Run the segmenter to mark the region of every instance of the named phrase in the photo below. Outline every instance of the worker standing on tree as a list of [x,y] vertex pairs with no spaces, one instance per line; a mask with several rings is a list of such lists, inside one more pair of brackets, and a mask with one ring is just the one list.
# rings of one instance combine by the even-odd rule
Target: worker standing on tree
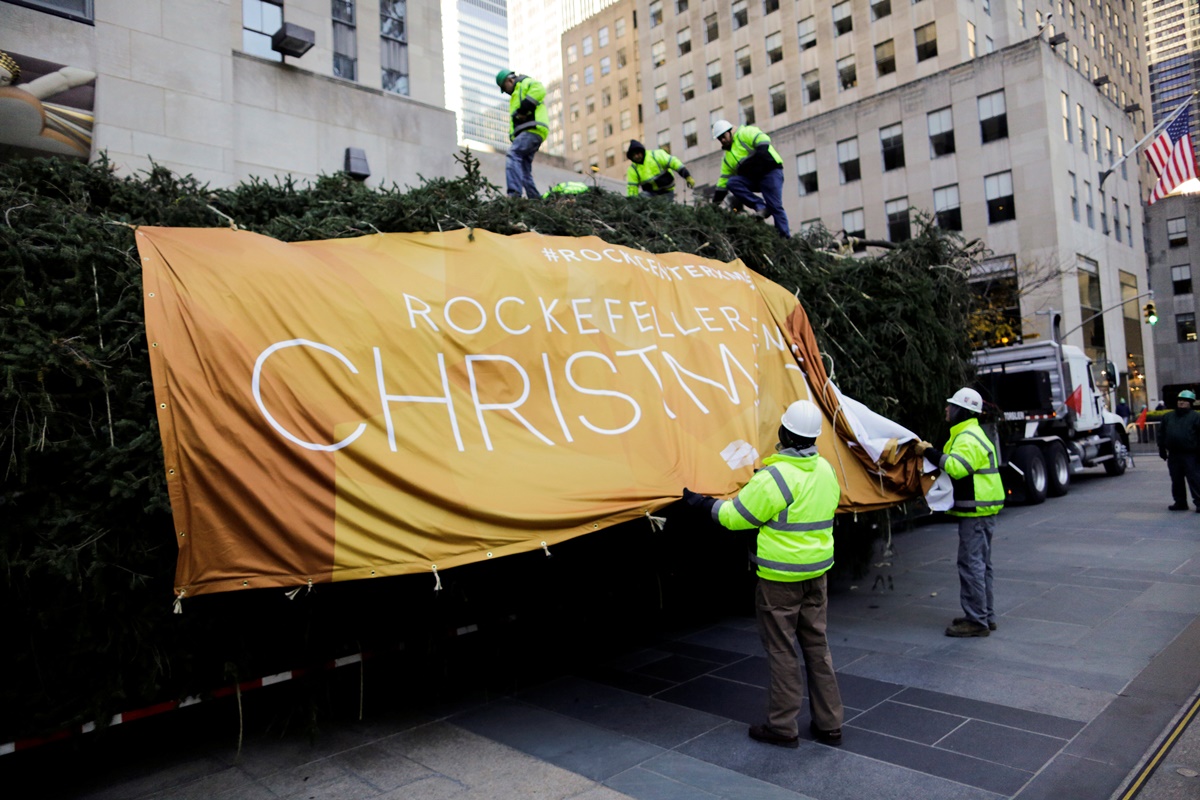
[[548,112],[544,104],[545,90],[541,83],[525,75],[520,75],[509,69],[501,69],[496,76],[496,82],[502,92],[510,95],[510,138],[512,144],[507,155],[506,164],[507,195],[511,197],[520,197],[523,193],[530,198],[536,198],[540,196],[532,176],[532,164],[534,156],[548,134]]
[[916,453],[923,456],[951,476],[954,506],[946,513],[958,517],[959,548],[957,562],[960,580],[960,603],[965,616],[954,619],[944,634],[953,637],[984,637],[997,628],[993,599],[993,576],[991,550],[996,516],[1003,507],[1005,494],[996,449],[978,422],[983,406],[981,395],[972,388],[963,387],[947,400],[946,419],[951,425],[950,438],[944,452],[922,440],[915,446]]
[[681,161],[666,151],[661,149],[647,151],[644,145],[636,140],[631,140],[626,155],[632,163],[627,171],[628,197],[634,197],[643,191],[652,196],[673,198],[675,189],[674,177],[672,170],[685,180],[689,187],[694,187],[695,181]]
[[719,142],[725,151],[713,203],[721,204],[727,193],[732,193],[737,200],[753,210],[754,215],[762,219],[771,217],[779,234],[785,238],[790,238],[788,222],[782,203],[782,189],[784,178],[781,157],[771,144],[770,137],[758,128],[744,125],[736,128],[728,121],[720,119],[712,124],[712,137]]
[[757,566],[756,610],[760,636],[767,655],[770,676],[768,692],[767,723],[749,726],[749,736],[759,742],[793,748],[799,746],[798,721],[805,685],[801,677],[797,646],[803,658],[809,698],[810,732],[818,742],[834,746],[841,745],[844,710],[826,636],[827,600],[826,573],[834,563],[833,523],[841,492],[832,466],[817,453],[815,443],[822,426],[822,414],[814,403],[803,400],[792,403],[782,416],[779,431],[780,451],[763,459],[763,466],[732,500],[719,500],[683,489],[684,501],[709,512],[714,520],[730,530],[758,530],[752,560]]

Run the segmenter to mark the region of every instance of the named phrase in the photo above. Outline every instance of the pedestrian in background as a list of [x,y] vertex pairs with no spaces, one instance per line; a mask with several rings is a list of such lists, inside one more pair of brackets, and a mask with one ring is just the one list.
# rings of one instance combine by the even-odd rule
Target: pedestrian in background
[[712,139],[719,141],[724,152],[720,175],[712,201],[719,205],[728,193],[732,193],[737,201],[752,209],[754,215],[762,219],[772,217],[776,229],[783,238],[790,238],[788,220],[782,204],[782,189],[784,178],[782,159],[771,143],[770,137],[758,128],[746,125],[735,127],[728,121],[720,119],[712,124]]
[[631,140],[626,153],[628,159],[632,162],[627,171],[627,195],[632,198],[643,191],[652,196],[674,199],[675,185],[673,171],[678,173],[686,182],[689,187],[694,187],[695,180],[681,161],[663,149],[647,150],[643,144],[637,140]]
[[548,134],[548,112],[544,104],[545,90],[541,83],[525,75],[520,75],[509,69],[501,69],[496,76],[496,82],[502,92],[510,95],[510,140],[512,144],[506,157],[506,173],[507,193],[509,197],[519,197],[524,193],[529,199],[540,197],[532,175],[532,164],[534,156]]
[[979,417],[982,412],[982,398],[977,391],[964,386],[947,400],[946,419],[951,425],[950,438],[943,452],[924,440],[917,444],[916,451],[951,476],[954,503],[948,514],[958,517],[959,546],[957,563],[960,580],[960,600],[964,616],[954,619],[944,634],[953,637],[984,637],[997,628],[993,599],[993,575],[991,549],[995,526],[995,517],[1003,507],[1005,494],[996,449],[979,424]]
[[797,644],[804,663],[809,699],[810,731],[817,742],[840,747],[844,711],[826,636],[827,600],[826,573],[834,563],[833,523],[841,492],[833,468],[817,451],[815,443],[822,426],[822,413],[811,401],[803,400],[791,404],[782,416],[778,434],[781,450],[763,460],[764,465],[732,500],[719,500],[683,489],[685,502],[709,512],[714,520],[729,530],[757,530],[756,543],[751,559],[757,566],[756,610],[760,636],[768,657],[769,673],[767,723],[749,726],[749,736],[759,742],[791,748],[799,746],[798,721],[805,685],[800,676]]
[[1183,390],[1177,395],[1175,411],[1161,416],[1158,441],[1160,457],[1168,462],[1173,502],[1169,509],[1173,511],[1188,511],[1187,497],[1189,488],[1197,512],[1200,512],[1200,468],[1197,457],[1198,447],[1200,443],[1200,416],[1193,408],[1196,397],[1192,390]]
[[1125,425],[1128,425],[1132,414],[1131,410],[1124,397],[1121,397],[1114,411],[1117,415],[1121,417]]

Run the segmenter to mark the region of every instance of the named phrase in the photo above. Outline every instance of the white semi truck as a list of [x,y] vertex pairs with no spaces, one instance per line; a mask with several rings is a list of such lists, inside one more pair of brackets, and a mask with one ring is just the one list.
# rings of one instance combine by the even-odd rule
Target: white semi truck
[[973,358],[977,372],[977,386],[986,404],[994,404],[998,413],[992,421],[985,412],[985,421],[999,447],[1005,486],[1010,502],[1041,503],[1047,497],[1066,495],[1072,475],[1085,468],[1103,466],[1109,476],[1123,475],[1129,459],[1128,438],[1122,418],[1106,409],[1092,373],[1092,361],[1080,348],[1049,341],[976,351]]

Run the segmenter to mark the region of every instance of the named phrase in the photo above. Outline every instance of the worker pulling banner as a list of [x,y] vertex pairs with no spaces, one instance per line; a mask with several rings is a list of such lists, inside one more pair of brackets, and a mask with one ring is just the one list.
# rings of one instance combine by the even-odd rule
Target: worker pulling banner
[[744,267],[679,253],[654,255],[590,238],[496,235],[485,231],[388,235],[288,244],[242,230],[141,228],[136,235],[144,271],[146,318],[157,409],[179,552],[176,593],[185,598],[211,592],[421,573],[538,549],[656,511],[678,499],[682,487],[727,496],[746,483],[774,443],[781,412],[795,399],[813,399],[831,421],[818,443],[842,483],[842,511],[881,508],[923,493],[919,459],[895,460],[896,444],[916,437],[840,394],[829,384],[805,313],[793,294]]

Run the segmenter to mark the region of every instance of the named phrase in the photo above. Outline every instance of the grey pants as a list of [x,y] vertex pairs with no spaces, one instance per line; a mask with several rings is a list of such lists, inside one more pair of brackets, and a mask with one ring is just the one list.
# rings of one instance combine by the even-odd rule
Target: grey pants
[[811,718],[820,730],[841,729],[844,712],[826,636],[826,576],[822,575],[813,579],[797,582],[781,582],[759,579],[756,590],[757,621],[770,670],[767,710],[769,727],[776,733],[787,736],[798,736],[797,716],[801,707],[805,683],[800,674],[797,643],[803,659],[807,680]]
[[967,619],[981,625],[996,621],[993,603],[993,574],[991,558],[991,547],[995,524],[995,515],[979,517],[960,517],[958,525],[959,543],[957,562],[960,580],[960,597],[962,609]]

